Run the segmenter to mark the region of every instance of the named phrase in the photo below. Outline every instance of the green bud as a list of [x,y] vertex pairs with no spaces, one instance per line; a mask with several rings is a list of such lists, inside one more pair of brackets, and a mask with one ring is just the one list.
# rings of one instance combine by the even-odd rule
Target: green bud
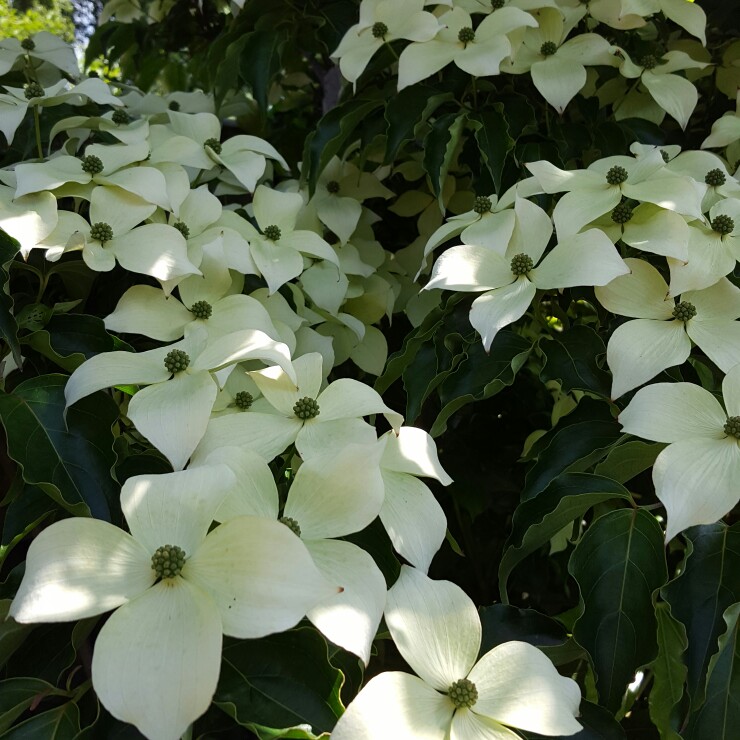
[[618,224],[625,224],[631,220],[633,213],[632,207],[625,201],[623,201],[613,208],[611,214],[612,221]]
[[705,183],[711,186],[720,186],[725,184],[726,180],[725,174],[718,167],[707,172],[705,179]]
[[247,391],[240,391],[235,394],[234,398],[234,402],[237,408],[238,408],[242,411],[246,411],[250,408],[252,404],[254,399],[251,393]]
[[384,39],[388,32],[388,28],[386,24],[382,22],[376,22],[372,27],[372,34],[374,38],[379,39]]
[[188,239],[190,235],[189,228],[184,222],[179,221],[172,225],[182,234],[185,239]]
[[213,310],[211,304],[204,300],[202,300],[194,303],[190,309],[196,319],[206,320],[210,318]]
[[112,115],[112,120],[114,124],[119,125],[124,125],[130,122],[131,118],[127,112],[123,109],[118,108],[114,111]]
[[514,275],[518,276],[525,275],[533,269],[534,265],[533,260],[526,253],[521,253],[514,256],[511,262],[511,270]]
[[164,357],[164,365],[167,371],[174,374],[186,370],[190,363],[190,359],[187,353],[178,349],[173,349]]
[[720,214],[711,221],[711,228],[716,232],[722,235],[726,235],[731,233],[735,227],[734,221],[731,217],[724,214]]
[[620,166],[613,166],[608,171],[606,175],[606,182],[611,185],[618,185],[624,183],[628,178],[628,173],[626,169]]
[[639,66],[641,66],[646,70],[652,70],[657,66],[658,62],[657,58],[653,55],[645,55],[639,62]]
[[21,42],[21,47],[26,51],[33,51],[35,48],[35,42],[30,38],[24,38]]
[[464,27],[459,31],[458,36],[458,40],[465,45],[474,41],[475,39],[475,34],[474,30],[470,27]]
[[340,186],[336,180],[332,180],[327,183],[326,188],[328,192],[332,194],[336,194],[339,192]]
[[264,230],[264,236],[268,239],[274,241],[278,241],[281,237],[281,230],[278,226],[274,225],[268,225]]
[[220,155],[222,151],[222,146],[218,139],[212,138],[208,138],[204,143],[204,147],[209,147],[215,154]]
[[104,167],[102,160],[98,157],[94,155],[85,155],[81,161],[81,167],[84,172],[94,175],[101,173],[103,171]]
[[37,83],[34,82],[24,85],[24,95],[27,100],[35,98],[43,97],[45,94],[43,87]]
[[113,231],[111,226],[103,222],[98,222],[92,225],[90,235],[92,239],[104,243],[111,240],[113,237]]
[[474,201],[473,208],[472,210],[476,213],[481,214],[489,213],[492,207],[492,202],[490,198],[485,196],[477,196]]
[[319,415],[319,406],[315,400],[309,397],[305,397],[298,400],[293,407],[294,414],[300,419],[305,420],[314,418]]
[[732,436],[736,438],[736,439],[740,439],[740,416],[732,416],[734,417],[729,417],[727,421],[724,426],[724,431],[727,436]]
[[686,301],[682,301],[676,305],[672,313],[673,317],[676,319],[686,322],[694,318],[698,312],[692,303]]
[[540,54],[544,56],[549,56],[554,55],[557,51],[557,45],[551,41],[547,41],[542,44],[540,50]]
[[448,693],[449,698],[457,709],[470,708],[475,705],[478,699],[478,692],[474,683],[466,678],[455,681],[449,688]]
[[152,558],[152,568],[155,572],[158,579],[166,579],[173,578],[180,575],[186,560],[186,554],[184,550],[178,546],[174,545],[164,545],[156,550]]
[[290,517],[281,517],[278,521],[288,527],[296,536],[300,537],[301,533],[300,527],[297,521]]

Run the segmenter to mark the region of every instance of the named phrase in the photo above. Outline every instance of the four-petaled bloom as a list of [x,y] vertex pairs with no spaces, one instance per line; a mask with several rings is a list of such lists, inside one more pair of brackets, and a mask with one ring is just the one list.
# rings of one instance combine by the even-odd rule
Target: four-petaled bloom
[[389,592],[385,618],[394,641],[403,657],[419,677],[401,672],[382,673],[371,680],[349,706],[332,733],[332,740],[380,740],[384,738],[403,738],[407,740],[514,740],[520,736],[507,728],[512,727],[549,736],[572,735],[583,729],[576,719],[580,698],[579,688],[573,680],[560,676],[547,657],[531,644],[516,641],[501,643],[478,659],[482,633],[481,624],[475,605],[459,587],[447,581],[433,581],[419,571],[404,565],[399,579]]

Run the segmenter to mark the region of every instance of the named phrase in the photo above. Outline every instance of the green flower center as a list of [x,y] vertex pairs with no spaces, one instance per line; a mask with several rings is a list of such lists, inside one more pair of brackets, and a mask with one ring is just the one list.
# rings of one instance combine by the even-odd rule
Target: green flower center
[[218,139],[212,138],[208,138],[204,143],[204,147],[209,147],[216,155],[220,155],[222,151],[222,146]]
[[722,235],[730,234],[735,229],[734,221],[731,217],[724,214],[720,214],[711,221],[711,228],[716,232]]
[[720,186],[725,184],[726,180],[725,174],[719,168],[715,168],[708,171],[705,177],[705,183],[711,186]]
[[332,180],[327,183],[326,187],[327,191],[331,194],[336,194],[339,192],[340,186],[336,180]]
[[475,705],[478,699],[478,692],[474,683],[466,678],[455,681],[449,688],[448,693],[449,698],[457,709],[466,708],[470,708]]
[[692,303],[685,301],[680,301],[675,307],[672,313],[673,317],[676,319],[686,322],[694,318],[698,312]]
[[102,172],[104,168],[102,160],[98,157],[94,155],[85,155],[81,161],[81,167],[83,171],[92,175],[98,174]]
[[534,265],[532,258],[523,252],[514,256],[511,262],[511,271],[516,276],[520,276],[525,275],[533,269]]
[[111,240],[113,237],[113,231],[111,226],[104,222],[97,222],[91,226],[91,230],[90,234],[92,239],[104,243]]
[[212,305],[208,302],[204,300],[201,300],[194,303],[190,309],[196,319],[208,320],[212,314]]
[[168,105],[168,109],[175,112],[179,112],[181,107],[179,102],[175,101],[171,101]]
[[190,361],[189,355],[184,351],[177,349],[173,349],[164,357],[164,365],[167,371],[174,374],[186,370],[189,365]]
[[265,228],[263,233],[266,238],[273,241],[278,241],[281,237],[281,229],[276,225],[270,225]]
[[633,213],[632,207],[626,202],[621,202],[612,210],[611,215],[612,221],[618,224],[625,224],[631,220]]
[[669,153],[665,150],[659,150],[661,151],[661,155],[663,159],[664,163],[668,163],[670,161],[670,157]]
[[505,0],[491,0],[491,6],[493,10],[501,9],[505,4]]
[[557,45],[551,41],[547,41],[542,44],[540,50],[540,54],[544,56],[549,56],[554,55],[557,51]]
[[388,32],[388,28],[386,24],[382,22],[376,22],[372,27],[372,34],[374,38],[379,39],[384,39]]
[[180,232],[185,239],[188,239],[190,235],[189,228],[184,222],[179,221],[172,225],[176,229]]
[[43,87],[37,83],[33,82],[25,85],[24,88],[24,95],[27,100],[30,100],[34,98],[43,97],[45,94]]
[[29,51],[33,51],[35,48],[35,42],[30,38],[26,38],[21,41],[21,46],[24,50]]
[[646,70],[651,70],[656,67],[658,62],[657,58],[653,55],[646,55],[640,60],[639,65],[641,66]]
[[735,437],[736,439],[740,439],[740,416],[735,416],[731,417],[728,417],[728,419],[724,426],[724,431],[726,435]]
[[474,201],[473,208],[472,210],[476,213],[481,214],[481,215],[490,212],[492,206],[492,202],[490,198],[485,196],[477,196]]
[[305,397],[298,400],[293,407],[294,414],[300,419],[305,420],[314,418],[319,415],[319,406],[315,400],[309,397]]
[[186,554],[184,550],[178,546],[174,545],[164,545],[156,550],[152,558],[152,568],[155,572],[158,579],[166,579],[173,578],[180,575],[186,560]]
[[234,398],[234,402],[237,408],[238,408],[242,411],[246,411],[250,408],[252,404],[254,399],[251,393],[247,391],[240,391],[235,394]]
[[126,111],[122,109],[117,109],[113,112],[112,119],[113,123],[117,125],[124,125],[129,123],[131,119],[130,115]]
[[626,169],[620,166],[613,166],[608,171],[606,175],[606,182],[611,185],[618,185],[624,183],[628,178],[628,173]]
[[296,536],[300,537],[301,533],[300,527],[297,521],[290,517],[280,517],[278,521],[288,527]]
[[466,45],[474,41],[475,37],[475,31],[470,27],[464,27],[459,31],[458,36],[458,40],[462,43]]

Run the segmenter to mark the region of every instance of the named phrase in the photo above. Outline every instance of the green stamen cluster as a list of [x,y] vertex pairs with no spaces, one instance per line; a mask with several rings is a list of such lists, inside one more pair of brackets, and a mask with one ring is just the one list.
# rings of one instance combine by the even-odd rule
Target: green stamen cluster
[[125,110],[121,109],[116,109],[112,115],[112,120],[114,124],[119,125],[124,125],[129,123],[131,119],[129,115]]
[[724,214],[720,214],[711,221],[711,228],[716,232],[722,235],[730,234],[735,229],[734,221],[731,217]]
[[92,239],[100,241],[102,243],[109,241],[113,238],[113,231],[111,226],[104,222],[98,222],[92,225],[90,234]]
[[331,194],[336,194],[339,192],[340,186],[336,180],[332,180],[327,183],[326,187],[327,191]]
[[179,102],[175,101],[171,101],[168,105],[168,109],[175,112],[179,112],[181,107]]
[[174,545],[164,545],[156,550],[152,558],[152,568],[155,572],[158,579],[166,579],[173,578],[180,575],[186,560],[186,554],[184,550],[178,546]]
[[319,406],[315,400],[309,397],[305,397],[298,400],[293,407],[294,414],[300,419],[305,420],[314,418],[319,415]]
[[491,199],[485,196],[477,196],[474,201],[473,208],[472,210],[476,213],[481,214],[481,215],[490,212],[492,205]]
[[664,162],[667,163],[670,161],[670,157],[669,153],[665,150],[659,150],[661,151],[661,155]]
[[639,64],[646,70],[652,70],[657,66],[658,62],[657,58],[653,55],[646,55],[640,60]]
[[514,256],[511,262],[511,270],[514,275],[517,276],[525,275],[533,269],[534,265],[533,260],[526,253],[521,253]]
[[43,87],[37,83],[33,82],[25,85],[24,88],[24,95],[27,100],[30,100],[34,98],[43,97],[45,94]]
[[178,349],[173,349],[164,357],[164,365],[167,371],[174,374],[186,370],[189,365],[190,361],[189,355],[185,352]]
[[458,40],[462,43],[466,45],[474,41],[475,39],[475,34],[474,30],[470,27],[464,27],[459,31],[458,36]]
[[491,6],[493,10],[501,9],[505,4],[505,0],[491,0]]
[[300,527],[297,521],[290,517],[281,517],[278,521],[288,527],[296,536],[300,537],[301,533]]
[[83,171],[92,175],[101,173],[104,168],[102,160],[98,157],[94,155],[85,155],[81,161],[81,167]]
[[212,138],[208,138],[204,143],[204,147],[210,147],[215,154],[220,155],[222,151],[222,146],[218,139]]
[[711,186],[720,186],[725,184],[726,180],[725,174],[718,167],[707,172],[705,179],[705,183]]
[[612,221],[618,224],[624,224],[630,221],[633,215],[633,208],[626,202],[621,202],[612,210],[611,215]]
[[388,28],[386,24],[382,22],[376,22],[372,27],[372,34],[374,38],[379,39],[384,39],[388,32]]
[[176,229],[180,232],[185,239],[188,239],[190,235],[189,228],[184,222],[179,221],[172,225]]
[[618,185],[624,183],[628,178],[628,173],[626,169],[620,166],[613,166],[608,171],[606,175],[606,182],[611,185]]
[[281,229],[276,225],[268,225],[264,230],[264,236],[268,239],[274,241],[278,241],[281,237]]
[[478,699],[478,692],[474,683],[466,678],[457,680],[449,687],[448,692],[449,698],[457,709],[466,708],[470,708],[475,705]]
[[740,416],[732,416],[734,417],[729,417],[727,421],[724,426],[724,431],[726,435],[736,437],[734,438],[740,439]]
[[557,45],[551,41],[547,41],[542,44],[540,50],[540,54],[544,56],[549,56],[554,55],[557,51]]
[[247,391],[240,391],[235,394],[234,398],[234,402],[237,408],[238,408],[242,411],[246,411],[250,408],[252,404],[254,399],[251,393]]
[[26,38],[21,41],[21,46],[24,50],[29,51],[33,51],[35,48],[35,42],[30,38]]
[[672,313],[673,317],[676,319],[686,322],[694,318],[698,312],[692,303],[685,301],[680,301],[675,307]]
[[210,318],[213,310],[211,304],[204,300],[201,300],[194,303],[190,309],[196,319],[206,320]]

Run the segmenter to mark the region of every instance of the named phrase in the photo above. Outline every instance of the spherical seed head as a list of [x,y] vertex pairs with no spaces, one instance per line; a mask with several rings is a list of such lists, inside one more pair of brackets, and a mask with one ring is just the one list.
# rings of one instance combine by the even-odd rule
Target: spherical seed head
[[178,349],[173,349],[165,357],[164,364],[167,371],[174,374],[186,370],[189,365],[190,361],[189,355],[185,352]]
[[506,0],[491,0],[491,6],[493,10],[496,10],[501,8],[504,7],[505,3]]
[[300,527],[297,521],[290,517],[281,517],[278,521],[288,527],[296,536],[300,537],[301,531]]
[[174,545],[164,545],[156,550],[152,558],[152,568],[155,572],[158,579],[166,579],[173,578],[180,575],[186,560],[186,554],[184,550],[178,546]]
[[327,183],[326,188],[328,192],[332,194],[336,194],[339,192],[340,186],[336,180],[332,180]]
[[98,157],[94,155],[85,155],[81,161],[81,167],[83,171],[92,175],[101,173],[104,168],[102,160]]
[[181,107],[179,102],[175,101],[171,101],[168,105],[168,109],[172,111],[178,112],[179,111]]
[[27,51],[31,51],[35,49],[35,42],[30,38],[26,38],[21,41],[21,47]]
[[376,22],[372,27],[372,34],[374,38],[381,39],[385,37],[388,32],[388,28],[386,24],[382,22]]
[[112,119],[113,123],[117,125],[124,125],[128,123],[131,119],[129,115],[125,110],[121,109],[117,109],[113,112]]
[[204,143],[204,147],[210,147],[215,154],[220,155],[222,151],[222,146],[218,139],[212,138],[208,138]]
[[658,59],[653,55],[646,55],[640,60],[639,64],[646,70],[650,70],[654,69],[657,65]]
[[557,51],[557,45],[551,41],[547,41],[542,44],[540,50],[540,54],[544,56],[549,56],[554,55]]
[[611,217],[614,222],[618,224],[625,224],[631,220],[633,213],[632,207],[627,202],[621,202],[611,211]]
[[491,199],[485,196],[477,196],[474,201],[473,208],[474,213],[482,214],[490,212],[492,205]]
[[624,183],[628,178],[628,173],[626,169],[620,166],[613,166],[608,171],[606,175],[606,180],[609,185],[618,185]]
[[300,419],[305,420],[314,418],[319,415],[319,406],[315,400],[309,397],[305,397],[298,400],[293,407],[294,414]]
[[24,88],[24,95],[27,100],[44,96],[45,92],[42,86],[37,83],[33,82],[25,85]]
[[669,153],[665,150],[659,150],[661,151],[661,155],[664,162],[667,163],[670,161],[670,157]]
[[478,699],[478,692],[474,683],[466,678],[455,681],[449,688],[448,693],[449,698],[457,709],[466,708],[470,708],[475,705]]
[[205,300],[201,300],[194,303],[190,309],[196,319],[206,320],[210,318],[213,310],[211,304]]
[[246,411],[250,408],[252,404],[254,399],[251,393],[247,391],[240,391],[235,394],[234,400],[235,406],[242,411]]
[[724,214],[720,214],[711,221],[711,228],[716,232],[722,235],[730,234],[735,229],[734,221],[731,217]]
[[475,37],[475,33],[472,27],[464,27],[459,31],[458,36],[458,40],[464,44],[470,43],[474,41]]
[[533,269],[534,265],[532,258],[523,252],[514,256],[511,262],[511,270],[514,275],[518,276],[525,275]]
[[740,416],[732,416],[734,417],[729,417],[727,421],[724,426],[724,431],[726,435],[736,437],[734,438],[740,439]]
[[672,314],[674,318],[686,322],[695,317],[697,313],[695,306],[691,303],[686,301],[680,301],[675,307]]
[[719,168],[715,168],[708,171],[705,177],[705,183],[711,186],[720,186],[725,184],[726,180],[725,174]]
[[97,222],[91,226],[91,230],[90,234],[92,239],[104,243],[111,240],[113,237],[113,231],[111,226],[104,222]]
[[182,234],[185,239],[188,239],[190,235],[189,228],[184,222],[179,221],[172,225]]
[[264,234],[267,239],[274,241],[278,241],[281,237],[281,230],[278,226],[274,225],[268,225],[264,230]]

